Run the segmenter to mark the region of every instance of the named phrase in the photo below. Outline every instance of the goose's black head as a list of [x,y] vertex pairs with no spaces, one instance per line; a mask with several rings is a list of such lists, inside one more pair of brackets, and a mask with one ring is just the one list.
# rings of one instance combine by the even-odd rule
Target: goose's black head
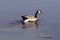
[[42,11],[41,10],[37,10],[35,16],[36,19],[37,17],[38,12],[40,14],[42,14]]
[[40,10],[38,10],[35,12],[41,14],[43,12]]

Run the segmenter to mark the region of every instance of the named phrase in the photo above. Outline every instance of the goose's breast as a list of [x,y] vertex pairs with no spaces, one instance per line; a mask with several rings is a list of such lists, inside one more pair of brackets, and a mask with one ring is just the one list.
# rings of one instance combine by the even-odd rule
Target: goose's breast
[[36,18],[32,18],[31,21],[36,21],[38,19]]

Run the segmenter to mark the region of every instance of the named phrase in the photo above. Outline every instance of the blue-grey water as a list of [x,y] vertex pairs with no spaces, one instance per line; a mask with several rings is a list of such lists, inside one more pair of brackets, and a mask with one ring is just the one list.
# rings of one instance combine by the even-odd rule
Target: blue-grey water
[[[60,0],[0,0],[0,40],[60,40]],[[23,15],[35,15],[33,14],[37,11],[35,10],[39,10],[38,9],[42,10],[43,14],[40,15],[39,13],[38,16],[39,21],[37,22],[38,26],[36,26],[36,25],[33,21],[33,23],[24,24],[24,26],[21,22],[20,24],[20,20],[22,20],[21,17]]]

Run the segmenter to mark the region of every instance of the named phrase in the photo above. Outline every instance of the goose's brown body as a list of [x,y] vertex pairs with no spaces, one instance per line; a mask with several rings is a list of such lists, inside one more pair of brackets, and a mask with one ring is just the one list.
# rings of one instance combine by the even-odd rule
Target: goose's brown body
[[31,15],[28,16],[24,16],[22,17],[24,21],[25,22],[32,21],[36,21],[38,19]]
[[34,18],[35,18],[35,17],[31,15],[26,15],[28,16],[24,16],[24,17],[29,19]]
[[37,13],[41,13],[41,10],[37,10],[35,16],[29,15],[27,15],[21,16],[24,22],[34,21],[38,20],[37,15]]

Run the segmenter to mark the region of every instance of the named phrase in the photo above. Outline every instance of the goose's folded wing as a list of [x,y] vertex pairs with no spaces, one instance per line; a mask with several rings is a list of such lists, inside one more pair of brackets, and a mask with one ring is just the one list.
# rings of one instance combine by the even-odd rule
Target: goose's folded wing
[[24,17],[26,18],[30,18],[28,19],[34,18],[36,17],[29,15],[27,16]]

